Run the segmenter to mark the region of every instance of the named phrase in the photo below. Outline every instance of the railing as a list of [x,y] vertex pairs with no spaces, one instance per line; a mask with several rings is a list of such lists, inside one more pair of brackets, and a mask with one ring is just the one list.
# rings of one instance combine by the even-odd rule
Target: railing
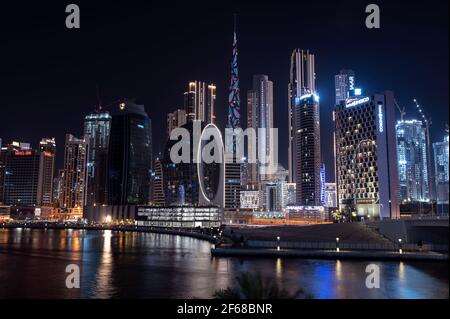
[[[410,244],[402,243],[401,245],[393,243],[353,243],[339,242],[338,246],[340,250],[372,250],[395,251],[399,250],[400,248],[404,251],[448,251],[448,245],[439,245],[423,244],[421,247],[416,244]],[[337,249],[337,242],[295,242],[279,241],[281,242],[273,241],[263,241],[249,240],[245,243],[247,247],[262,248],[277,248],[278,246],[282,249],[301,249],[324,250]]]

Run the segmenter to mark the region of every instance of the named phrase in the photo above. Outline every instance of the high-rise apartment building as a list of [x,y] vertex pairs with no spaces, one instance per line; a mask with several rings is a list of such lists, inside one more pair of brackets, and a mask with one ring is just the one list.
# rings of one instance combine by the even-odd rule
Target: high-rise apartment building
[[[257,159],[257,163],[249,163],[249,182],[253,185],[259,185],[262,180],[267,180],[271,179],[271,172],[266,170],[266,166],[274,163],[270,163],[274,145],[273,136],[270,131],[273,127],[273,82],[269,80],[267,75],[253,75],[253,87],[247,94],[247,120],[248,128],[254,128],[258,143],[254,145],[250,142],[248,148],[249,153],[252,152]],[[260,128],[265,130],[262,135],[263,130],[259,131]],[[265,148],[260,150],[259,146]],[[260,163],[262,159],[263,164]]]
[[64,176],[62,194],[61,208],[65,209],[69,213],[78,216],[82,215],[84,206],[86,205],[87,171],[88,153],[89,144],[87,138],[77,138],[70,134],[66,134],[64,158]]
[[322,206],[321,152],[320,145],[320,126],[319,97],[314,94],[305,94],[295,99],[295,105],[293,109],[293,126],[294,130],[293,149],[295,173],[296,191],[296,195],[297,205],[304,206]]
[[[435,172],[436,194],[437,206],[439,212],[439,204],[449,204],[449,136],[447,135],[442,142],[437,142],[433,143],[434,163]],[[447,208],[447,214],[448,212],[448,206]]]
[[289,133],[288,160],[289,183],[293,183],[296,182],[296,170],[297,172],[294,148],[295,141],[294,114],[294,109],[298,98],[308,94],[316,94],[315,83],[315,70],[314,55],[308,50],[295,49],[291,54],[290,71],[290,80],[288,86],[288,129]]
[[184,94],[184,108],[186,115],[187,121],[199,120],[208,124],[210,123],[214,123],[215,119],[215,110],[216,90],[216,86],[212,83],[208,85],[202,81],[191,81],[188,85],[188,90]]
[[397,148],[398,168],[400,191],[400,200],[403,202],[426,202],[430,201],[429,182],[426,143],[426,130],[421,121],[415,120],[404,120],[397,122],[396,127]]
[[399,218],[399,200],[398,192],[399,188],[396,144],[394,96],[392,92],[387,91],[381,94],[375,94],[371,96],[361,96],[347,99],[335,107],[333,115],[334,126],[335,160],[336,178],[339,210],[348,216],[380,219],[385,218]]
[[167,137],[170,138],[170,134],[172,130],[178,127],[180,127],[186,124],[187,119],[185,110],[181,109],[177,109],[177,110],[167,114]]
[[37,197],[39,206],[40,205],[49,207],[53,205],[53,183],[55,160],[56,147],[56,143],[54,138],[44,138],[39,142],[40,161],[38,190]]

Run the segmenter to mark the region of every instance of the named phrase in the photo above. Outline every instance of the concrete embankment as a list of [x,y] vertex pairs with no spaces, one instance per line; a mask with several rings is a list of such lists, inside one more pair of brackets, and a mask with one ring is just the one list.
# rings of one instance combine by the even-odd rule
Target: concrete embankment
[[220,241],[211,234],[203,233],[200,231],[191,231],[180,229],[168,229],[152,227],[140,227],[132,225],[110,226],[75,225],[36,224],[0,224],[0,228],[14,228],[37,229],[51,229],[62,230],[67,229],[88,230],[97,231],[108,230],[115,231],[138,232],[165,234],[177,235],[182,236],[195,238],[204,240],[208,241],[212,243],[217,243]]
[[448,254],[443,254],[432,252],[404,252],[402,253],[390,251],[354,251],[318,250],[308,250],[282,249],[278,250],[274,249],[242,248],[219,248],[210,249],[213,256],[234,257],[287,257],[313,259],[352,259],[375,260],[396,260],[437,261],[448,261]]

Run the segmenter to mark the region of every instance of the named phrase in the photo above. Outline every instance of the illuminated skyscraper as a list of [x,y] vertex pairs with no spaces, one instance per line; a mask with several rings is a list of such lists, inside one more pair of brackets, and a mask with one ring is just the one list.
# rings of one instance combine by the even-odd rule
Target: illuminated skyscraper
[[396,123],[397,147],[398,168],[400,189],[400,200],[403,202],[420,202],[429,201],[430,197],[429,190],[429,182],[426,143],[426,130],[421,121],[415,120],[403,120]]
[[207,105],[206,124],[216,124],[216,113],[215,115],[216,109],[216,87],[217,86],[212,83],[208,85]]
[[98,110],[86,116],[84,120],[84,134],[87,139],[89,144],[89,148],[87,168],[87,183],[86,206],[106,204],[106,188],[107,166],[107,161],[110,129],[111,125],[111,117],[108,111],[104,111]]
[[[191,81],[188,86],[188,90],[184,94],[184,109],[186,116],[187,121],[199,120],[206,123],[214,123],[215,119],[215,110],[216,90],[216,86],[212,83],[207,86],[205,82],[199,81]],[[185,123],[178,125],[180,126]]]
[[295,142],[294,115],[294,108],[296,104],[296,99],[307,94],[316,94],[315,85],[315,76],[314,55],[307,50],[295,49],[292,53],[291,57],[290,72],[290,81],[288,87],[288,124],[289,134],[288,157],[289,182],[292,183],[296,182],[296,165],[294,147]]
[[320,128],[319,97],[314,94],[306,94],[295,98],[295,104],[293,110],[293,119],[294,139],[293,152],[295,168],[296,195],[297,205],[304,206],[321,206],[323,197],[321,167]]
[[[233,154],[225,154],[225,198],[224,203],[225,217],[227,222],[233,220],[233,215],[239,211],[240,205],[240,193],[241,183],[240,178],[241,172],[240,163],[241,159],[235,157],[236,145],[233,141],[233,145],[229,145],[228,148],[233,150]],[[236,30],[236,20],[235,22],[234,35],[232,56],[231,69],[231,75],[229,91],[228,106],[228,117],[227,128],[235,129],[241,127],[240,118],[240,97],[239,84],[238,61],[237,39]]]
[[353,71],[351,70],[344,70],[344,69],[340,71],[340,74],[336,75],[335,76],[335,105],[339,105],[341,101],[345,101],[350,95],[350,91],[354,90],[355,88],[355,75]]
[[137,105],[133,101],[125,100],[115,105],[111,113],[112,117],[109,144],[108,157],[107,193],[109,205],[143,205],[148,204],[150,192],[150,183],[152,164],[152,142],[151,121],[146,112],[143,105]]
[[187,119],[185,110],[179,109],[167,114],[167,138],[170,138],[170,134],[172,130],[185,124],[186,124]]
[[371,96],[364,96],[347,99],[335,107],[333,115],[334,126],[335,162],[338,202],[340,211],[349,217],[392,218],[399,218],[398,190],[399,190],[395,124],[395,111],[394,96],[392,92],[387,91],[382,94],[375,94]]
[[38,195],[40,160],[40,154],[39,152],[28,147],[24,148],[14,148],[16,147],[7,149],[4,182],[4,201],[6,205],[29,206],[35,206],[39,204]]
[[37,197],[38,199],[38,204],[44,206],[52,206],[53,202],[53,182],[55,159],[56,147],[55,138],[43,138],[40,142],[39,146],[40,158],[39,180]]
[[66,134],[64,160],[64,176],[61,206],[70,213],[78,216],[83,214],[83,208],[86,204],[86,197],[87,175],[86,171],[88,159],[88,139],[86,138],[79,139],[70,134]]
[[[269,130],[273,128],[273,82],[268,80],[268,75],[253,75],[253,85],[252,90],[248,91],[247,96],[247,115],[248,127],[255,129],[257,136],[257,141],[262,143],[255,145],[250,145],[253,143],[249,143],[249,152],[253,152],[253,154],[258,154],[257,159],[261,160],[260,155],[264,154],[267,159],[270,159],[273,145],[272,136]],[[271,174],[267,173],[264,173],[264,169],[260,163],[249,163],[249,182],[254,185],[260,184],[261,180],[267,180],[271,178]],[[264,136],[259,136],[258,128],[262,128],[266,129]],[[263,151],[258,149],[258,145],[262,145],[266,148]],[[257,146],[254,151],[253,146]]]
[[[440,204],[449,204],[449,136],[447,135],[442,142],[437,142],[433,143],[434,159],[435,174],[436,188],[436,196],[438,207],[438,211],[442,212],[439,207]],[[448,212],[448,205],[447,207],[447,214]]]

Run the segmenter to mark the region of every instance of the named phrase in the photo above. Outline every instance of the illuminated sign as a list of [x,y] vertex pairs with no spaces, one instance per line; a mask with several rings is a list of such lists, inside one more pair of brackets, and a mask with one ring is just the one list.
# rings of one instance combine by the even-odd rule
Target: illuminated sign
[[305,94],[303,95],[299,97],[298,96],[299,101],[312,97],[314,97],[314,99],[317,103],[319,100],[319,96],[315,94]]
[[32,152],[30,151],[17,151],[13,154],[16,156],[28,156],[32,155]]
[[368,102],[371,99],[368,97],[364,97],[366,98],[362,98],[357,100],[353,100],[346,103],[346,107],[349,108],[347,107],[352,107],[358,105]]
[[383,123],[384,125],[383,116],[383,108],[382,104],[379,104],[378,107],[378,115],[379,127],[379,131],[381,134],[384,130],[384,126]]
[[45,151],[44,150],[43,155],[46,157],[53,157],[53,154],[49,152]]
[[355,96],[360,96],[362,93],[362,89],[360,88],[355,88],[354,91]]

